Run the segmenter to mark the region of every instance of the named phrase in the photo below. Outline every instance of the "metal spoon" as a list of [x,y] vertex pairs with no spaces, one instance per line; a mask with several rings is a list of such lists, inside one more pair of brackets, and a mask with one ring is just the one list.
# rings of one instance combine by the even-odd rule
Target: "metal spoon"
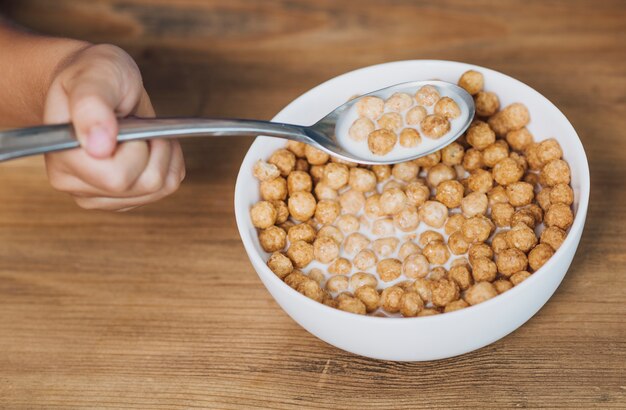
[[[202,136],[270,136],[305,142],[341,159],[364,164],[388,164],[406,161],[427,155],[444,147],[459,137],[468,127],[474,116],[474,102],[471,96],[463,89],[453,84],[441,81],[416,81],[396,85],[365,94],[385,98],[396,92],[413,92],[425,85],[434,85],[442,95],[449,95],[459,104],[465,107],[463,118],[458,118],[460,125],[455,133],[449,132],[439,139],[435,145],[430,145],[429,149],[420,149],[420,145],[411,150],[407,158],[365,157],[355,154],[339,142],[335,134],[337,125],[352,109],[358,98],[351,100],[340,106],[313,125],[305,126],[253,120],[233,119],[179,118],[127,118],[119,120],[119,134],[117,140],[120,142],[145,139]],[[0,132],[0,162],[16,158],[80,147],[71,124],[59,124],[16,129]]]

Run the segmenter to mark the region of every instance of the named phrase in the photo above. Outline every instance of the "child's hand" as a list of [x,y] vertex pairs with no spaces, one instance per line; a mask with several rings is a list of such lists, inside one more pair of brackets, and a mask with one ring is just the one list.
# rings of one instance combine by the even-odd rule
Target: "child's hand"
[[151,117],[155,115],[149,98],[143,87],[140,72],[131,57],[119,48],[107,44],[83,48],[62,65],[47,93],[43,119],[47,123],[73,122],[83,149],[79,149],[46,155],[46,166],[51,185],[57,190],[70,193],[79,206],[87,209],[126,210],[158,200],[176,191],[186,172],[181,149],[178,141],[158,140],[126,142],[116,147],[117,127],[117,117],[132,115]]

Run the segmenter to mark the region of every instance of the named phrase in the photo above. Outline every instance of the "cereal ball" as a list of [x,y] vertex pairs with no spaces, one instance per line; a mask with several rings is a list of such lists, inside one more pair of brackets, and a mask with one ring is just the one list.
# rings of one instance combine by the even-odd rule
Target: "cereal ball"
[[561,159],[563,154],[562,150],[557,140],[553,138],[551,138],[540,142],[537,148],[537,154],[539,159],[541,163],[546,164],[554,160]]
[[350,287],[355,290],[363,286],[370,286],[376,288],[378,281],[375,276],[369,273],[365,272],[357,272],[350,277]]
[[290,259],[282,253],[278,252],[274,252],[269,258],[267,262],[268,267],[280,278],[283,279],[289,274],[293,271],[294,267]]
[[413,105],[413,98],[409,94],[396,92],[391,96],[387,99],[384,105],[384,109],[390,111],[401,112],[406,110]]
[[461,204],[461,209],[465,217],[469,218],[478,215],[485,215],[487,211],[488,205],[488,200],[487,195],[481,192],[472,192],[462,199]]
[[456,283],[458,287],[462,290],[466,290],[472,285],[473,281],[472,275],[470,271],[467,266],[463,265],[459,265],[451,268],[448,274],[449,279]]
[[463,159],[463,163],[462,164],[464,169],[469,172],[483,167],[484,166],[482,157],[482,153],[477,149],[471,148],[465,152]]
[[423,255],[427,258],[430,263],[438,265],[442,265],[447,262],[450,257],[450,252],[447,247],[443,242],[439,241],[432,241],[425,246],[423,250]]
[[328,279],[325,286],[327,290],[331,292],[340,293],[348,290],[349,280],[347,276],[343,275],[338,275],[332,277]]
[[531,203],[534,197],[534,190],[532,185],[528,183],[524,182],[515,182],[508,185],[506,189],[507,194],[510,204],[514,206],[522,206],[527,205]]
[[405,258],[402,265],[402,272],[406,277],[414,279],[423,278],[427,276],[429,272],[429,264],[428,260],[424,255],[417,253],[413,253]]
[[455,300],[459,298],[460,294],[458,285],[454,281],[447,279],[439,279],[441,280],[434,281],[432,285],[432,301],[435,306],[443,307]]
[[278,225],[283,223],[286,222],[289,217],[289,213],[287,205],[284,201],[278,200],[272,200],[271,203],[274,207],[276,211],[277,214],[275,223]]
[[381,260],[377,264],[376,271],[381,280],[385,282],[388,282],[398,278],[402,272],[402,264],[398,259],[391,258]]
[[269,164],[259,159],[253,166],[253,174],[258,180],[263,181],[268,181],[276,178],[280,176],[280,171],[277,166],[273,164]]
[[289,286],[294,289],[297,289],[299,285],[303,282],[310,280],[310,279],[301,272],[297,270],[294,270],[293,272],[288,275],[284,278],[284,282]]
[[476,115],[483,117],[489,117],[493,115],[498,111],[500,107],[500,103],[498,98],[496,94],[492,92],[485,92],[481,91],[476,94],[474,99],[475,105]]
[[297,171],[301,171],[308,172],[309,170],[309,163],[305,160],[307,159],[298,158],[296,161],[295,170]]
[[325,275],[322,270],[317,268],[312,268],[308,274],[308,277],[320,284],[325,281]]
[[574,219],[573,214],[569,205],[561,204],[552,204],[546,213],[544,223],[545,221],[546,226],[551,227],[555,226],[563,230],[567,230],[572,224]]
[[366,96],[359,99],[356,103],[356,107],[357,111],[360,116],[365,117],[372,119],[378,118],[383,112],[384,108],[384,101],[380,98],[372,96]]
[[481,303],[498,295],[496,288],[491,283],[487,282],[478,282],[468,289],[465,293],[465,298],[466,302],[473,306],[474,305]]
[[442,162],[447,165],[450,166],[460,165],[462,162],[465,152],[465,151],[462,145],[456,142],[454,142],[441,149]]
[[468,250],[470,245],[461,232],[458,231],[449,236],[448,242],[448,246],[453,254],[458,255],[465,254]]
[[287,179],[287,183],[289,195],[291,195],[296,192],[303,191],[311,192],[312,188],[312,180],[310,176],[307,172],[301,171],[293,171],[288,175]]
[[540,175],[540,181],[543,186],[547,186],[552,187],[558,184],[566,184],[566,185],[570,183],[570,168],[566,161],[560,160],[554,160],[546,164],[542,169]]
[[484,85],[484,78],[482,74],[474,70],[469,70],[463,73],[458,82],[458,85],[467,91],[471,95],[475,95],[479,93],[483,89]]
[[335,275],[346,275],[350,273],[352,269],[352,263],[345,258],[340,257],[333,261],[328,267],[328,273]]
[[324,292],[324,297],[322,301],[323,304],[330,307],[334,308],[338,308],[338,301],[334,299],[330,293],[331,292],[325,291]]
[[290,140],[289,139],[286,143],[286,148],[293,153],[296,157],[300,158],[304,158],[306,154],[305,155],[306,148],[306,144],[302,142]]
[[391,215],[395,214],[399,212],[405,208],[407,202],[407,198],[405,193],[401,189],[395,188],[386,190],[381,196],[380,199],[380,203],[381,209],[384,214]]
[[486,241],[489,237],[494,227],[492,222],[488,219],[481,215],[478,215],[473,217],[466,219],[464,223],[462,228],[462,232],[466,239],[467,240],[472,243],[482,242]]
[[376,187],[377,182],[376,175],[372,171],[362,168],[356,167],[350,169],[349,174],[349,178],[348,183],[351,188],[357,191],[366,192],[373,191]]
[[434,166],[438,164],[441,160],[441,151],[439,150],[427,155],[418,158],[413,161],[419,166],[423,168],[429,168]]
[[[509,153],[508,144],[503,140],[498,140],[492,144],[491,144],[484,149],[482,153],[483,162],[487,167],[492,168],[501,160],[509,157]],[[524,167],[521,168],[524,169]]]
[[469,306],[469,305],[465,300],[461,299],[454,301],[445,306],[444,311],[444,313],[447,313],[463,309]]
[[313,260],[314,256],[314,250],[312,245],[304,241],[295,241],[297,242],[292,242],[290,246],[287,251],[287,255],[296,268],[303,268],[309,264]]
[[551,205],[551,198],[550,200],[551,192],[551,188],[547,187],[544,187],[536,196],[537,202],[544,211],[547,211]]
[[425,308],[417,314],[418,317],[422,317],[429,316],[437,315],[441,313],[440,311],[434,308]]
[[395,145],[397,140],[397,135],[392,131],[385,129],[376,130],[369,134],[368,139],[368,146],[371,152],[377,155],[385,155],[391,151]]
[[397,213],[393,216],[393,222],[396,227],[400,230],[404,232],[408,232],[413,231],[418,227],[419,223],[419,217],[418,212],[416,208],[411,206],[407,206],[401,211]]
[[448,97],[442,97],[435,105],[434,110],[435,114],[437,114],[448,119],[454,119],[460,116],[461,111],[457,103],[452,99]]
[[491,282],[496,278],[497,272],[497,268],[496,264],[490,259],[483,257],[479,257],[472,260],[472,274],[473,278],[476,282],[485,281]]
[[527,182],[534,186],[539,186],[539,175],[533,172],[529,172],[524,175],[523,180],[525,182]]
[[276,208],[270,202],[266,201],[260,201],[251,207],[250,214],[252,223],[256,228],[265,229],[275,224],[278,214]]
[[403,181],[408,182],[416,178],[419,171],[419,166],[410,160],[409,162],[397,163],[392,168],[392,175],[397,179]]
[[316,202],[314,196],[309,192],[299,191],[290,196],[288,200],[288,206],[290,214],[297,220],[302,221],[306,221],[312,217],[315,213],[316,207]]
[[488,195],[490,206],[492,206],[497,203],[509,203],[508,196],[507,196],[505,187],[498,185],[488,191],[487,195]]
[[[509,290],[513,287],[513,284],[508,280],[504,279],[501,279],[494,281],[493,284],[498,294],[501,294]],[[516,274],[512,275],[513,276]]]
[[308,162],[312,165],[323,165],[327,163],[330,157],[327,153],[308,144],[305,148],[305,155]]
[[375,311],[378,307],[380,302],[380,296],[377,290],[372,286],[362,286],[355,290],[355,295],[365,306],[367,312],[371,312]]
[[347,166],[343,164],[333,163],[329,163],[325,166],[324,173],[324,177],[323,181],[329,186],[333,189],[338,190],[348,184],[350,171]]
[[533,143],[534,139],[531,133],[527,130],[528,129],[524,127],[517,130],[509,131],[506,135],[506,140],[512,149],[518,151],[523,152]]
[[390,181],[386,182],[382,189],[382,193],[390,189],[397,189],[404,190],[405,186],[403,182],[395,180],[388,180]]
[[406,188],[405,193],[407,200],[407,204],[413,206],[418,207],[422,205],[429,198],[430,194],[430,189],[425,185],[421,182],[415,181],[408,184]]
[[380,117],[377,121],[378,128],[386,130],[392,132],[394,136],[394,145],[397,138],[395,132],[398,132],[402,128],[403,124],[402,116],[395,112],[387,112],[380,116]]
[[480,168],[472,171],[471,172],[468,178],[468,188],[472,191],[485,193],[489,192],[492,188],[493,184],[493,180],[492,176],[490,172]]
[[455,232],[460,231],[466,218],[460,214],[454,214],[449,217],[446,222],[444,228],[446,234],[451,235]]
[[401,132],[399,138],[399,143],[402,147],[409,148],[415,147],[421,143],[421,137],[418,131],[412,128],[404,128]]
[[432,303],[432,290],[433,284],[431,280],[424,278],[416,278],[412,286],[412,290],[419,294],[422,299],[425,303]]
[[555,184],[549,192],[549,200],[551,204],[559,204],[572,205],[574,198],[574,194],[572,189],[569,185],[565,184]]
[[349,254],[355,254],[368,247],[371,241],[364,235],[360,233],[356,232],[347,236],[344,242],[344,250]]
[[338,157],[332,156],[331,155],[330,160],[331,162],[341,164],[348,166],[348,168],[353,168],[358,166],[359,164],[355,163],[357,162],[352,162]]
[[296,161],[295,155],[290,151],[286,149],[279,149],[272,154],[269,159],[268,163],[273,164],[278,168],[280,172],[283,177],[287,176],[290,172],[294,170]]
[[435,165],[428,170],[427,179],[428,183],[433,187],[437,187],[441,183],[448,180],[452,180],[456,178],[456,171],[451,167],[442,163],[440,163]]
[[405,292],[401,287],[396,286],[392,286],[385,289],[381,292],[379,304],[382,309],[389,313],[396,313],[400,311],[402,297]]
[[366,307],[361,300],[357,298],[350,297],[348,298],[343,298],[339,301],[338,305],[338,309],[348,312],[358,314],[366,314]]
[[525,210],[529,212],[533,215],[535,221],[535,225],[542,222],[543,220],[543,212],[541,208],[537,205],[533,203],[532,203],[523,208],[523,210]]
[[278,225],[276,225],[287,232],[294,226],[296,225],[293,221],[289,220],[286,221]]
[[351,233],[359,230],[360,226],[359,219],[355,215],[349,214],[345,214],[339,216],[336,221],[336,226],[344,233]]
[[408,111],[405,116],[407,125],[412,125],[414,126],[419,124],[427,115],[427,111],[424,107],[420,106],[415,106]]
[[372,233],[377,236],[389,236],[395,234],[395,228],[394,223],[392,218],[382,218],[375,221],[372,226]]
[[520,283],[532,275],[529,272],[525,271],[521,271],[514,274],[510,277],[510,281],[513,285],[517,286]]
[[374,173],[376,175],[377,179],[378,182],[382,182],[390,178],[391,176],[391,167],[388,165],[374,165],[370,168]]
[[419,295],[415,292],[405,292],[402,296],[400,302],[400,313],[405,317],[415,317],[423,309],[424,305],[422,300]]
[[529,228],[527,225],[522,223],[515,226],[509,231],[506,234],[506,240],[509,247],[518,249],[525,253],[534,247],[537,243],[537,238],[535,233],[533,229]]
[[262,181],[260,185],[260,190],[261,196],[264,200],[268,201],[275,200],[286,200],[288,191],[286,178],[278,177],[272,180]]
[[545,164],[540,160],[539,155],[539,144],[533,142],[528,145],[525,150],[526,159],[527,159],[529,166],[532,170],[540,170]]
[[470,246],[468,252],[468,256],[471,264],[476,259],[482,257],[489,259],[492,259],[494,255],[493,251],[489,245],[482,243],[475,243]]
[[501,231],[497,233],[496,233],[492,239],[491,244],[491,246],[495,254],[497,254],[509,248],[510,247],[508,241],[507,243],[506,235],[508,231]]
[[433,105],[440,99],[440,95],[436,87],[429,85],[425,85],[418,90],[415,95],[415,98],[418,105],[424,106],[428,107]]
[[462,184],[455,180],[448,180],[444,181],[437,185],[435,198],[449,208],[455,208],[460,206],[462,201],[464,192],[464,188]]
[[313,248],[315,259],[323,263],[329,263],[336,259],[339,255],[339,246],[336,241],[331,238],[327,237],[318,237],[313,244]]
[[357,141],[365,141],[370,133],[375,130],[375,126],[373,122],[368,118],[364,117],[360,117],[353,122],[348,131],[349,136],[352,140]]
[[352,189],[346,191],[340,195],[339,200],[342,210],[346,213],[356,214],[362,209],[365,204],[365,197],[363,193]]
[[378,260],[375,253],[371,250],[367,249],[364,249],[357,253],[353,260],[353,262],[357,269],[363,270],[367,270],[372,267],[376,264]]
[[506,227],[511,225],[511,219],[515,211],[514,207],[507,203],[497,203],[492,205],[491,212],[491,218],[497,227]]
[[515,212],[511,218],[511,227],[520,224],[525,224],[531,228],[534,229],[537,223],[535,217],[531,211],[525,208],[519,210]]
[[433,114],[431,115],[427,115],[420,123],[421,128],[424,135],[429,138],[434,139],[438,139],[447,133],[450,129],[451,125],[447,118],[437,114]]
[[274,252],[282,250],[286,245],[286,232],[282,229],[276,226],[272,226],[259,232],[259,240],[262,248],[267,252]]
[[425,246],[431,242],[436,241],[444,242],[444,238],[443,235],[438,232],[432,230],[428,230],[421,233],[419,238],[419,242],[420,246],[424,247]]
[[[554,253],[553,248],[547,244],[543,243],[540,243],[528,253],[528,263],[530,267],[533,271],[536,271],[543,266]],[[523,267],[525,268],[519,270],[523,270],[527,267]]]
[[552,226],[547,228],[541,233],[540,242],[548,245],[556,251],[561,245],[565,239],[567,235],[565,231],[555,226]]
[[496,139],[495,134],[491,129],[487,123],[480,121],[475,121],[468,129],[466,135],[467,142],[473,147],[478,150],[482,150],[486,148],[490,145],[494,143]]
[[504,276],[509,277],[514,273],[523,270],[525,270],[528,265],[528,260],[526,256],[523,252],[518,249],[514,248],[509,248],[499,253],[496,258],[496,263],[498,270],[498,272]]
[[398,257],[402,260],[404,261],[407,257],[413,254],[421,254],[421,248],[416,244],[410,240],[408,240],[402,244],[398,252]]
[[488,121],[489,125],[498,136],[505,137],[508,132],[521,129],[529,123],[530,119],[530,115],[526,106],[520,103],[513,103],[491,117]]
[[387,237],[385,238],[380,238],[375,240],[372,244],[372,248],[376,254],[380,257],[386,257],[390,256],[395,252],[399,245],[399,239],[395,237]]
[[317,205],[315,211],[315,217],[316,221],[322,224],[331,224],[336,220],[340,213],[340,206],[338,202],[329,200],[321,200]]
[[309,298],[321,303],[324,297],[324,293],[321,288],[319,284],[315,280],[309,279],[299,283],[296,289],[298,292]]
[[316,232],[314,228],[310,225],[306,223],[302,223],[294,226],[288,231],[288,238],[291,243],[298,241],[304,241],[308,243],[312,243],[316,237]]
[[343,240],[343,233],[336,227],[332,225],[323,225],[317,233],[317,238],[327,237],[333,239],[339,246]]
[[[519,164],[525,172],[526,172],[528,168],[528,164],[526,158],[522,155],[519,154],[515,152],[510,152],[509,157]],[[502,141],[504,140],[500,140],[498,141]]]
[[427,225],[431,227],[437,228],[441,228],[444,224],[447,218],[448,214],[448,210],[445,205],[438,201],[426,201],[419,209],[419,215],[421,220]]
[[507,185],[515,183],[519,181],[523,175],[524,171],[521,165],[511,158],[508,157],[501,160],[494,165],[492,172],[493,177],[496,182],[501,185]]

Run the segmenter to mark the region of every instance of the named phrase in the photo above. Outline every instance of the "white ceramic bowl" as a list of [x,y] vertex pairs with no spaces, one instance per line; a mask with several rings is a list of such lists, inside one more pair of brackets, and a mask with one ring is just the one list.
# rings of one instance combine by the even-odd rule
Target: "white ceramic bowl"
[[522,283],[501,295],[478,305],[450,313],[427,317],[409,318],[390,318],[362,316],[334,309],[309,299],[287,286],[266,265],[267,255],[261,248],[249,216],[249,209],[259,198],[258,183],[252,175],[252,165],[258,159],[267,159],[274,150],[285,145],[283,140],[265,137],[256,138],[243,162],[238,176],[235,193],[235,210],[237,223],[245,249],[262,282],[285,312],[309,332],[330,344],[353,353],[377,359],[408,361],[420,361],[447,358],[478,349],[507,335],[531,318],[548,300],[561,282],[571,263],[580,240],[587,212],[590,184],[588,165],[583,147],[573,127],[562,113],[549,101],[535,90],[513,78],[492,70],[458,62],[425,60],[413,60],[388,63],[364,68],[341,75],[314,88],[296,99],[274,117],[274,121],[310,125],[354,95],[368,92],[402,82],[435,78],[455,83],[464,71],[475,68],[485,76],[485,89],[498,93],[502,107],[514,102],[523,102],[531,113],[531,122],[528,127],[537,140],[553,137],[558,140],[571,167],[572,185],[575,195],[575,220],[566,239],[558,251],[543,267]]

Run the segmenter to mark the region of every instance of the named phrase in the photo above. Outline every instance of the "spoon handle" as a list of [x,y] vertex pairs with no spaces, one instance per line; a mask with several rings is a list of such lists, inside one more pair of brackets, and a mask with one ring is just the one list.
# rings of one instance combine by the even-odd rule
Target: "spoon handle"
[[[199,136],[252,136],[265,135],[306,142],[311,142],[305,131],[307,127],[265,121],[247,120],[184,118],[127,118],[118,120],[119,130],[117,140],[121,142],[134,140]],[[21,157],[75,148],[80,147],[72,124],[58,124],[9,130],[0,132],[0,162]]]

